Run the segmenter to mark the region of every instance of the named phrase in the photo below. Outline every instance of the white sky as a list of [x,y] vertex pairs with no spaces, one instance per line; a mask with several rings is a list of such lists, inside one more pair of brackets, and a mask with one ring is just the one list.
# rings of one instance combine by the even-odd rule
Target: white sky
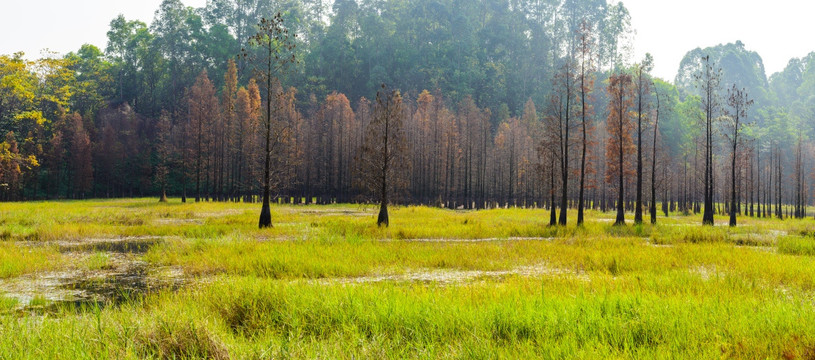
[[[162,0],[0,0],[0,50],[0,54],[9,54],[19,51],[24,51],[27,58],[39,58],[41,51],[46,48],[61,54],[78,50],[83,44],[88,43],[95,45],[104,51],[106,44],[110,21],[122,13],[129,20],[141,20],[149,26]],[[201,7],[205,5],[206,0],[181,0],[186,6]]]
[[[783,69],[791,57],[801,57],[815,50],[815,24],[812,20],[815,13],[815,1],[805,0],[622,0],[631,13],[633,26],[637,32],[634,47],[634,60],[641,59],[645,52],[650,52],[655,58],[655,75],[672,81],[684,53],[697,47],[704,47],[741,40],[749,50],[755,50],[762,56],[768,76]],[[161,0],[0,0],[0,55],[23,51],[31,58],[39,57],[41,50],[46,48],[61,53],[78,50],[83,43],[91,43],[104,50],[109,22],[120,13],[130,20],[138,19],[150,24]],[[181,0],[188,6],[201,7],[207,0]]]
[[815,3],[811,0],[622,0],[623,4],[628,8],[632,18],[632,25],[637,32],[634,46],[635,60],[642,59],[646,52],[651,52],[655,61],[654,75],[672,82],[682,58],[686,52],[698,47],[702,48],[741,40],[748,50],[755,51],[762,57],[768,78],[774,73],[783,70],[792,57],[802,57],[815,50],[815,24],[813,20]]

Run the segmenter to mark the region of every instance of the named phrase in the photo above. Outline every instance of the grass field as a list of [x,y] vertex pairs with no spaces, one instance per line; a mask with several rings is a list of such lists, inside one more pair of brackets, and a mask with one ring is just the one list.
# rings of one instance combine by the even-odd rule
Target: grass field
[[701,216],[660,217],[658,225],[611,227],[613,215],[588,211],[586,226],[548,227],[548,211],[521,209],[458,211],[420,207],[392,208],[390,228],[375,227],[376,208],[356,205],[312,206],[272,206],[274,228],[257,230],[258,204],[216,203],[160,204],[154,199],[100,201],[1,203],[0,211],[0,358],[29,359],[172,358],[331,358],[463,358],[467,359],[520,358],[674,358],[815,359],[815,220],[782,220],[740,218],[740,227],[701,227]]

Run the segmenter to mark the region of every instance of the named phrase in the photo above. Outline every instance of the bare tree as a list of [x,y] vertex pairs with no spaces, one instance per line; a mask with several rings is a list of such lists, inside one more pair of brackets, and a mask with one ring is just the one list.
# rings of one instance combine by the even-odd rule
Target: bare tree
[[702,92],[702,105],[705,116],[705,149],[704,201],[703,225],[714,225],[714,219],[713,196],[714,191],[713,170],[713,125],[719,106],[719,93],[722,70],[713,63],[709,55],[701,59],[702,69],[694,75],[698,86]]
[[745,89],[740,89],[734,84],[732,88],[728,92],[728,104],[731,108],[726,112],[727,118],[726,128],[729,131],[725,134],[729,141],[732,149],[731,160],[731,199],[729,209],[730,216],[729,225],[732,227],[736,226],[736,214],[737,210],[736,197],[736,163],[738,155],[739,137],[741,130],[747,125],[745,122],[747,114],[747,109],[753,104],[753,100],[749,99]]
[[607,181],[612,182],[616,176],[617,183],[618,199],[616,207],[617,211],[615,225],[625,225],[624,215],[625,211],[625,177],[630,171],[630,163],[626,160],[632,154],[634,145],[631,136],[633,125],[630,116],[630,110],[633,106],[632,79],[629,74],[613,74],[609,79],[608,89],[609,97],[609,112],[607,124],[609,136],[609,140],[606,145],[607,155]]
[[581,130],[582,140],[579,187],[577,225],[582,225],[584,220],[584,198],[586,171],[586,163],[588,142],[587,137],[590,125],[591,107],[589,103],[592,99],[591,95],[594,85],[594,78],[592,74],[594,70],[593,55],[593,45],[590,25],[585,20],[581,25],[579,36],[580,36],[579,50],[580,60],[580,70],[579,77],[580,85],[581,115]]
[[171,125],[169,113],[163,110],[156,126],[156,150],[157,162],[154,175],[156,184],[160,187],[161,194],[159,202],[167,202],[166,190],[172,151],[171,134]]
[[558,218],[558,225],[566,226],[567,221],[568,199],[568,184],[570,169],[569,155],[571,150],[570,147],[571,138],[570,131],[574,125],[572,122],[572,108],[576,91],[575,86],[574,62],[571,58],[567,58],[556,76],[554,80],[555,91],[552,100],[558,102],[552,104],[552,110],[555,117],[557,127],[555,131],[558,149],[556,155],[559,161],[560,169],[561,196],[560,205],[560,214]]
[[[658,132],[660,109],[660,99],[658,89],[654,84],[654,90],[657,103],[654,125],[653,138],[652,163],[651,166],[651,191],[650,214],[650,218],[651,224],[656,224],[657,220],[656,199],[656,168],[657,164],[656,160],[657,156],[657,141],[659,133]],[[668,201],[667,197],[662,201]],[[668,208],[663,205],[663,207]]]
[[642,149],[643,127],[644,118],[643,116],[646,104],[645,97],[648,92],[650,83],[647,78],[647,74],[653,66],[653,59],[650,54],[646,54],[645,59],[639,64],[635,65],[636,81],[637,103],[637,167],[635,216],[635,224],[641,224],[643,220],[642,207],[643,166]]
[[[249,38],[249,45],[261,49],[262,67],[256,68],[259,77],[266,86],[266,115],[263,119],[263,125],[265,129],[265,153],[262,208],[259,221],[259,228],[272,227],[270,207],[270,186],[273,139],[279,135],[272,133],[273,125],[273,100],[275,79],[281,75],[288,69],[288,65],[295,63],[296,59],[294,52],[296,34],[290,34],[289,30],[284,24],[282,13],[278,13],[271,19],[262,18],[258,25],[258,32]],[[244,48],[242,54],[247,57],[250,53]],[[278,108],[274,112],[276,117]]]
[[[218,110],[218,104],[213,85],[208,78],[206,70],[203,70],[197,78],[195,84],[190,88],[188,98],[188,105],[190,121],[190,128],[194,132],[195,144],[188,144],[195,147],[191,150],[195,157],[195,167],[196,187],[195,202],[201,201],[202,177],[202,172],[209,173],[203,168],[206,166],[204,156],[211,153],[210,140],[212,130],[211,125],[213,119],[217,116]],[[204,185],[205,190],[208,186]]]
[[403,109],[402,97],[398,90],[389,91],[383,83],[381,90],[377,94],[373,117],[367,126],[362,146],[359,173],[356,177],[367,190],[376,194],[380,205],[380,210],[377,220],[377,226],[389,226],[389,219],[387,206],[394,192],[403,188],[405,184],[404,178],[407,161],[407,150],[405,137],[404,122],[405,113]]

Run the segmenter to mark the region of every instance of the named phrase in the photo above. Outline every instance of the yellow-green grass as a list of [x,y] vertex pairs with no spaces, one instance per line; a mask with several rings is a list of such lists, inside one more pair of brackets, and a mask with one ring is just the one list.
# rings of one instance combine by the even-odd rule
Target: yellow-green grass
[[220,277],[209,284],[172,294],[166,293],[118,308],[65,314],[44,318],[0,318],[0,328],[6,336],[0,339],[0,357],[7,358],[228,358],[598,358],[794,358],[809,355],[815,342],[815,311],[807,294],[792,291],[782,292],[729,276],[704,279],[687,272],[674,271],[659,275],[636,277],[590,276],[590,281],[556,278],[533,279],[513,277],[499,281],[490,280],[454,286],[430,284],[375,284],[348,286],[274,280],[246,277]]
[[[613,215],[587,210],[587,222],[584,227],[548,228],[549,211],[537,209],[503,209],[476,211],[460,211],[422,207],[391,207],[391,227],[383,229],[372,225],[375,220],[377,208],[371,206],[349,205],[311,206],[273,206],[272,216],[275,227],[269,230],[258,230],[256,226],[259,204],[232,203],[190,202],[183,204],[175,198],[168,204],[161,204],[152,199],[127,200],[3,203],[0,209],[0,239],[43,241],[123,236],[180,236],[188,238],[212,238],[230,235],[244,235],[257,238],[290,240],[351,238],[372,239],[434,239],[449,238],[465,239],[499,237],[543,237],[597,234],[648,236],[655,231],[663,241],[666,233],[672,242],[678,233],[698,232],[699,227],[686,227],[681,225],[698,225],[702,216],[673,216],[660,219],[660,225],[653,229],[649,224],[638,227],[615,228],[610,225]],[[705,232],[712,231],[715,239],[721,234],[742,233],[765,234],[770,230],[779,230],[792,233],[809,233],[815,230],[815,221],[782,221],[741,217],[739,227],[732,229],[724,227],[706,228]],[[678,236],[684,241],[694,241],[695,236]],[[570,211],[570,225],[577,215]],[[718,223],[726,223],[726,218],[720,216]]]
[[84,259],[84,264],[82,264],[82,268],[88,270],[101,270],[109,268],[111,266],[111,262],[110,255],[100,252],[96,252]]
[[437,269],[474,270],[510,270],[518,267],[540,265],[577,273],[592,272],[616,275],[660,274],[670,271],[709,268],[764,284],[794,285],[806,290],[815,289],[815,258],[779,254],[760,248],[742,247],[724,243],[702,244],[680,244],[670,247],[658,247],[636,238],[598,238],[589,239],[558,239],[551,241],[516,241],[481,243],[439,243],[381,242],[295,243],[291,242],[261,243],[250,240],[213,241],[169,242],[150,251],[146,256],[147,260],[159,265],[180,265],[189,273],[199,275],[224,274],[288,279],[311,278],[356,277]]
[[[376,208],[356,205],[305,206],[273,205],[273,229],[257,230],[258,204],[158,202],[153,199],[0,204],[0,279],[63,269],[97,270],[109,267],[111,255],[93,252],[76,262],[73,253],[60,253],[64,245],[126,237],[159,236],[163,239],[144,253],[131,254],[151,266],[180,268],[188,279],[184,288],[152,293],[112,307],[65,307],[44,317],[14,310],[15,300],[0,299],[0,358],[569,358],[807,358],[815,355],[815,250],[815,220],[738,219],[743,227],[701,227],[699,215],[660,218],[659,225],[611,226],[612,215],[588,210],[586,225],[575,227],[573,212],[568,227],[547,227],[549,211],[529,209],[462,211],[421,207],[393,207],[390,228],[375,227]],[[440,281],[411,281],[407,274],[430,272],[442,275],[465,271],[471,276]]]
[[45,247],[33,248],[21,246],[13,243],[0,243],[0,279],[18,276],[39,271],[54,269],[64,265],[63,257],[52,247]]

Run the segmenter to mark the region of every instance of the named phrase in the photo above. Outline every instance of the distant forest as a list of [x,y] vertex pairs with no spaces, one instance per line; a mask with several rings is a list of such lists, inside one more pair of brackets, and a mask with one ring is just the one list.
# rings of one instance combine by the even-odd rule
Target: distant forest
[[[790,61],[786,69],[767,78],[761,57],[738,42],[688,51],[674,80],[651,77],[652,58],[632,59],[631,48],[634,32],[628,11],[621,2],[612,5],[604,0],[209,0],[204,8],[185,7],[180,0],[164,0],[150,25],[121,16],[111,20],[105,50],[88,44],[67,55],[30,60],[22,53],[0,56],[0,201],[170,195],[189,201],[257,201],[266,180],[278,202],[349,202],[374,200],[377,194],[367,190],[366,148],[378,139],[372,130],[382,112],[376,99],[383,86],[398,90],[398,115],[393,117],[399,158],[389,185],[395,203],[453,207],[534,206],[552,208],[552,222],[566,223],[565,212],[557,219],[554,209],[576,208],[581,209],[634,209],[640,222],[645,211],[707,212],[804,217],[812,199],[815,174],[813,131],[815,127],[815,54]],[[274,54],[294,61],[285,70],[273,73],[274,81],[263,81],[263,49],[248,43],[261,21],[279,14],[295,45]],[[265,124],[270,126],[270,174],[264,176]],[[275,111],[266,113],[267,100]]]

